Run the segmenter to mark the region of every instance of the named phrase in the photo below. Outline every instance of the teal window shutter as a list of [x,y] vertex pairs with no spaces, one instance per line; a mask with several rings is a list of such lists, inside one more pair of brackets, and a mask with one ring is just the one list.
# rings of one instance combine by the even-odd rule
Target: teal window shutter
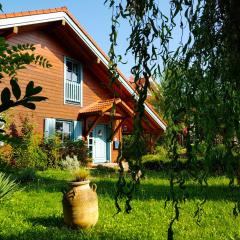
[[55,135],[56,124],[56,120],[53,118],[45,118],[45,123],[44,134],[44,138],[47,139],[50,137]]
[[80,121],[74,121],[74,139],[75,141],[81,139],[82,139],[82,122]]

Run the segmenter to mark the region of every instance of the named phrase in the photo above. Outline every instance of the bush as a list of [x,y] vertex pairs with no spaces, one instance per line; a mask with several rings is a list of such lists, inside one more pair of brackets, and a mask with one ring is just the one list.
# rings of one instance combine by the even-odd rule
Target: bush
[[74,157],[72,158],[68,156],[66,156],[66,160],[62,160],[61,162],[61,166],[63,169],[70,170],[74,170],[79,169],[80,165],[78,160],[76,156],[72,156]]
[[1,146],[0,149],[0,161],[4,163],[9,165],[12,164],[13,153],[13,149],[11,145],[10,144],[6,144],[5,142],[4,146]]
[[44,152],[46,153],[47,157],[47,167],[56,168],[60,166],[60,162],[61,158],[60,150],[62,147],[62,143],[59,137],[53,136],[43,143],[42,143],[41,147]]
[[64,160],[68,155],[70,158],[74,158],[74,156],[76,156],[78,161],[79,161],[81,165],[87,165],[87,164],[89,161],[88,154],[89,152],[85,142],[82,140],[79,140],[75,141],[68,141],[64,143],[62,148],[61,149],[61,156]]
[[163,158],[167,158],[168,156],[168,152],[166,148],[163,147],[165,146],[159,145],[161,146],[156,146],[155,149],[155,153],[156,155],[160,155],[162,159]]
[[[88,149],[84,141],[81,140],[77,141],[70,141],[62,143],[58,136],[54,136],[43,142],[41,137],[36,134],[34,130],[35,126],[33,125],[28,117],[23,117],[20,119],[21,123],[20,129],[21,134],[17,131],[17,127],[12,123],[11,125],[13,129],[13,124],[15,131],[11,130],[10,133],[12,134],[11,138],[11,142],[12,148],[7,149],[7,146],[1,150],[0,147],[0,153],[3,152],[1,161],[4,161],[11,165],[15,165],[20,168],[36,168],[42,170],[48,167],[52,168],[56,168],[61,166],[61,160],[66,158],[68,155],[72,159],[75,155],[79,162],[83,165],[87,165],[88,161]],[[70,163],[65,163],[72,165]]]
[[203,142],[196,145],[193,145],[193,151],[194,155],[198,156],[199,157],[204,157],[206,153],[207,147],[205,143]]
[[163,161],[159,160],[154,160],[150,159],[152,160],[145,160],[143,163],[143,167],[146,169],[150,170],[161,171],[165,169],[165,165]]
[[17,181],[24,182],[30,182],[35,180],[36,178],[36,174],[34,169],[32,168],[23,168],[25,169],[21,169],[16,173],[16,177]]
[[[142,155],[147,154],[148,150],[146,142],[142,139],[139,139],[138,142],[139,146],[137,147],[133,145],[134,141],[134,136],[132,135],[124,135],[123,138],[122,153],[123,157],[127,160],[136,158],[136,152],[139,153],[137,152],[142,151],[138,154]],[[142,147],[139,147],[140,146]]]
[[209,171],[209,172],[214,173],[219,175],[225,173],[227,173],[227,175],[231,176],[235,174],[236,176],[236,172],[238,168],[238,156],[233,156],[235,155],[231,152],[228,152],[226,148],[223,144],[218,144],[212,148],[211,149],[206,156],[205,161],[205,163]]
[[[20,168],[31,167],[40,168],[38,169],[43,169],[46,167],[47,157],[46,153],[40,148],[40,144],[42,141],[41,137],[34,132],[34,126],[28,116],[24,117],[21,117],[20,120],[21,124],[20,128],[21,130],[21,134],[12,135],[11,138],[9,135],[8,140],[12,147],[11,152],[9,151],[6,157],[4,158],[7,159],[10,163],[10,164]],[[11,130],[10,133],[12,134]]]
[[41,169],[41,170],[46,168],[47,162],[47,156],[46,152],[44,152],[40,146],[41,141],[42,141],[40,137],[36,135],[33,134],[27,138],[23,137],[23,138],[19,145],[15,148],[14,153],[14,157],[16,164],[16,166],[22,168],[27,167],[31,167]]
[[155,154],[148,154],[143,156],[142,159],[143,164],[144,168],[148,169],[149,170],[153,170],[160,171],[164,169],[165,167],[165,163],[170,161],[168,158],[168,153],[166,149],[162,146],[156,146],[155,150]]

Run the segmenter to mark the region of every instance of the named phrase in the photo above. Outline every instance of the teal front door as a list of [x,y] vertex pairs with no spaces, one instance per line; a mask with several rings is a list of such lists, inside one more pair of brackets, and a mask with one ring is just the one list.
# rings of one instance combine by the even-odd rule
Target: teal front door
[[107,150],[106,135],[106,126],[104,125],[97,125],[94,130],[93,133],[93,139],[94,143],[93,152],[93,159],[94,163],[102,163],[107,161],[106,148]]

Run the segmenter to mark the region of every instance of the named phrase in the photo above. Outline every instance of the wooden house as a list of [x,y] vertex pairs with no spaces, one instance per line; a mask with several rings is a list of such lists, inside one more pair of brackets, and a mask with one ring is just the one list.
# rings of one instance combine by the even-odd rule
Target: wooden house
[[[116,162],[118,142],[122,140],[122,134],[130,134],[133,130],[134,104],[137,96],[132,86],[119,70],[119,80],[113,84],[110,84],[108,69],[108,57],[65,7],[60,8],[4,14],[0,14],[0,35],[6,38],[9,44],[19,44],[30,43],[35,45],[36,49],[36,54],[40,54],[47,58],[53,66],[49,69],[45,69],[33,64],[24,69],[19,71],[18,76],[20,86],[24,89],[29,81],[34,80],[35,84],[43,87],[42,95],[47,97],[49,101],[37,103],[37,109],[33,111],[33,120],[37,125],[37,131],[47,138],[57,132],[62,139],[83,139],[87,142],[94,163],[111,162]],[[145,117],[142,123],[144,130],[144,134],[149,138],[151,142],[164,132],[166,125],[148,103],[145,103]],[[19,107],[14,109],[15,113],[23,115],[32,112],[25,108]],[[5,86],[10,84],[7,79],[0,85],[1,89]],[[108,139],[110,130],[114,133],[111,139]]]

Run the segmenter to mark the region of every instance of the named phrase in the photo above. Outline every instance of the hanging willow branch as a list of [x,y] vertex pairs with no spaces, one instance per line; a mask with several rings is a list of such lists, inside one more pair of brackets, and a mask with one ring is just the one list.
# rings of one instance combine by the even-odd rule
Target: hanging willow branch
[[[165,118],[168,122],[168,137],[169,153],[172,163],[170,171],[170,191],[169,198],[172,202],[175,210],[175,216],[170,223],[168,233],[168,239],[173,239],[173,222],[179,218],[179,203],[187,197],[184,183],[187,178],[191,177],[202,185],[206,181],[207,171],[199,174],[197,163],[197,155],[201,146],[205,146],[204,158],[208,161],[212,156],[216,155],[216,147],[219,142],[224,146],[225,151],[222,157],[228,160],[226,171],[233,185],[237,167],[240,176],[240,154],[234,148],[239,144],[240,134],[240,18],[240,5],[238,0],[169,0],[169,16],[164,15],[161,4],[153,0],[106,0],[112,9],[112,31],[110,35],[111,47],[109,52],[110,60],[110,72],[113,82],[118,79],[117,66],[122,57],[115,54],[115,49],[117,45],[117,35],[120,24],[120,18],[128,21],[131,27],[127,52],[133,55],[135,63],[131,70],[137,89],[138,97],[136,101],[133,138],[133,148],[135,152],[134,158],[128,160],[132,177],[132,184],[125,193],[119,187],[115,202],[118,203],[118,196],[127,196],[127,212],[130,208],[128,204],[132,198],[134,189],[140,178],[142,151],[141,145],[143,128],[141,124],[144,113],[144,102],[146,98],[150,78],[156,78],[160,73],[161,69],[164,73]],[[186,129],[187,164],[179,170],[178,137],[183,134],[183,129]],[[178,48],[173,52],[169,52],[169,42],[172,36],[172,31],[177,25],[181,30],[181,42]],[[199,223],[204,199],[197,207],[195,214]],[[177,197],[173,191],[174,185],[178,185],[182,191],[181,197]],[[239,212],[239,199],[235,199],[236,203],[233,211],[236,216]],[[120,183],[124,184],[125,176],[120,174]],[[183,42],[184,30],[188,35],[187,41]],[[138,84],[140,78],[144,78],[143,85]],[[162,70],[158,63],[162,61]]]
[[[112,24],[110,38],[111,44],[109,54],[110,59],[109,66],[109,71],[111,75],[112,82],[115,82],[118,78],[117,65],[119,61],[121,61],[122,57],[116,55],[115,50],[117,43],[118,28],[120,27],[119,19],[126,19],[131,27],[131,33],[129,37],[129,45],[125,52],[132,54],[135,61],[134,65],[131,69],[136,85],[137,98],[135,106],[134,129],[132,137],[132,144],[131,148],[134,149],[134,157],[126,160],[128,161],[132,179],[127,189],[124,177],[121,173],[120,175],[118,187],[124,185],[127,191],[123,192],[119,187],[116,199],[117,208],[119,208],[118,202],[118,196],[124,195],[127,199],[126,209],[127,213],[131,209],[130,204],[135,187],[139,183],[142,172],[142,165],[141,160],[143,152],[142,148],[144,140],[142,134],[143,133],[142,120],[144,116],[144,103],[147,97],[147,92],[150,85],[150,80],[151,78],[155,79],[160,73],[159,56],[163,56],[167,59],[168,50],[167,45],[171,36],[171,32],[167,23],[167,18],[160,10],[157,5],[153,0],[143,1],[135,1],[131,0],[123,1],[116,1],[112,0],[106,1],[112,9]],[[161,19],[159,22],[159,15],[161,15]],[[165,33],[162,32],[163,28],[165,29]],[[145,80],[139,83],[141,79]]]

